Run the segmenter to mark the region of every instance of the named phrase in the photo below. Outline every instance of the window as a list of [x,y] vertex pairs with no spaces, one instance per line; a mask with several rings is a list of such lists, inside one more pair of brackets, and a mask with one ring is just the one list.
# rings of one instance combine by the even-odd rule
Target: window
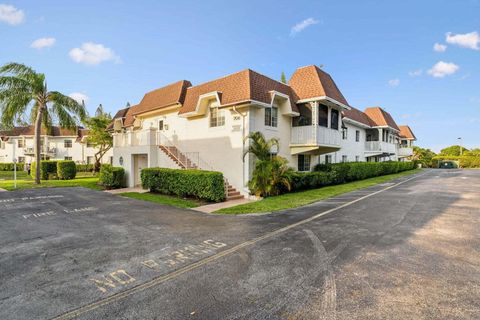
[[210,127],[217,127],[225,125],[225,114],[224,110],[217,108],[219,107],[215,107],[210,109]]
[[311,104],[307,103],[305,104],[299,104],[298,106],[298,110],[300,115],[297,117],[292,118],[292,126],[294,127],[303,126],[307,126],[312,125],[312,109]]
[[342,138],[343,140],[347,140],[348,136],[348,129],[347,127],[343,127],[342,130]]
[[159,120],[158,123],[158,130],[163,131],[164,129],[164,122],[163,120]]
[[347,159],[347,155],[342,155],[342,162],[344,163],[348,161]]
[[64,147],[67,148],[72,148],[72,140],[64,140]]
[[333,129],[338,130],[339,126],[339,111],[335,109],[331,109],[331,129]]
[[5,142],[0,140],[0,149],[5,149]]
[[94,157],[92,156],[87,156],[87,164],[93,164],[94,162]]
[[65,155],[64,160],[72,160],[72,157],[70,156],[66,156]]
[[360,158],[357,154],[357,156],[355,156],[355,160],[356,162],[360,162]]
[[265,108],[265,126],[276,127],[278,126],[278,110],[276,107],[272,107],[270,108]]
[[357,143],[358,142],[360,141],[360,131],[358,130],[356,130],[356,139],[355,137]]
[[298,156],[298,171],[310,171],[310,155],[306,155],[300,154]]
[[332,163],[332,156],[330,155],[326,155],[325,158],[325,164],[329,164]]
[[319,104],[318,109],[318,124],[319,126],[328,127],[328,107],[324,105]]
[[25,163],[25,157],[18,157],[18,162],[21,163]]
[[90,143],[87,139],[87,148],[94,148],[95,146],[91,141]]
[[17,140],[18,149],[19,148],[24,148],[25,146],[25,141],[22,139],[21,139]]

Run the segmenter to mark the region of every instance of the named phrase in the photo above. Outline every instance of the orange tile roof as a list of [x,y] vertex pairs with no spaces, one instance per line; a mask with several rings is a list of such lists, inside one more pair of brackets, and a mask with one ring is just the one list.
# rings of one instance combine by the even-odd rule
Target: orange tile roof
[[412,140],[416,140],[416,136],[414,135],[412,130],[411,129],[408,125],[401,125],[399,126],[400,132],[400,137],[405,139]]
[[[43,126],[41,130],[41,135],[56,136],[82,136],[89,131],[80,127],[76,130],[65,129],[58,126],[52,126],[48,132]],[[0,136],[11,136],[9,137],[18,136],[33,136],[35,133],[35,128],[32,124],[31,126],[27,126],[15,127],[9,130],[4,130],[0,131]]]
[[288,83],[294,92],[297,100],[308,99],[317,97],[326,96],[348,106],[348,102],[340,91],[330,75],[314,65],[298,68],[294,73]]
[[372,123],[369,117],[363,112],[353,107],[352,106],[350,110],[344,110],[342,113],[343,116],[350,119],[368,126],[372,126]]
[[243,102],[257,101],[270,104],[272,98],[270,92],[274,90],[287,95],[291,98],[293,111],[297,111],[297,107],[294,104],[293,94],[289,86],[260,74],[250,69],[248,69],[211,81],[196,86],[188,87],[184,104],[180,110],[179,114],[195,111],[200,95],[212,92],[219,92],[220,102],[222,106]]
[[396,130],[400,131],[399,127],[397,125],[390,114],[381,108],[379,107],[370,107],[365,109],[364,113],[369,117],[372,122],[372,126],[388,126]]

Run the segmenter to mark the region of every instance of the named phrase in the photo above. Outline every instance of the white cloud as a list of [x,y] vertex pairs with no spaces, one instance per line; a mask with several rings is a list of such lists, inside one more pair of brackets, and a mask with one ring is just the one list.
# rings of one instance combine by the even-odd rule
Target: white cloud
[[443,62],[445,61],[438,61],[429,71],[428,69],[428,74],[429,74],[434,77],[438,78],[442,78],[448,75],[454,74],[454,73],[458,71],[460,67],[457,65],[453,63]]
[[29,46],[32,48],[37,49],[42,49],[44,48],[53,46],[55,44],[56,40],[55,38],[50,37],[46,38],[46,37],[44,38],[40,38],[32,42],[33,43]]
[[313,18],[308,18],[296,24],[292,27],[290,32],[290,36],[294,36],[298,33],[302,31],[308,27],[319,23],[319,21]]
[[0,4],[0,21],[12,25],[17,25],[23,22],[25,18],[25,15],[23,11],[11,5],[4,4]]
[[433,50],[437,52],[445,52],[447,48],[447,46],[442,44],[436,43],[435,43],[433,47]]
[[452,44],[458,45],[458,46],[475,50],[480,50],[479,43],[480,45],[480,35],[479,33],[475,31],[476,32],[472,32],[464,34],[457,34],[455,35],[451,33],[450,32],[446,34],[446,42]]
[[77,101],[77,102],[81,104],[82,102],[82,101],[86,104],[88,102],[89,98],[86,94],[78,92],[72,92],[74,93],[70,93],[69,96],[70,97]]
[[391,87],[395,87],[399,86],[400,82],[400,79],[396,78],[397,79],[392,79],[388,81],[388,85]]
[[416,70],[411,71],[407,74],[409,74],[409,76],[413,77],[417,77],[422,75],[423,74],[423,70],[422,69],[418,69]]
[[74,48],[68,53],[72,60],[78,63],[82,63],[88,65],[97,65],[105,61],[112,61],[118,63],[122,60],[116,55],[112,49],[108,48],[103,45],[90,42],[87,42],[82,44],[80,48]]

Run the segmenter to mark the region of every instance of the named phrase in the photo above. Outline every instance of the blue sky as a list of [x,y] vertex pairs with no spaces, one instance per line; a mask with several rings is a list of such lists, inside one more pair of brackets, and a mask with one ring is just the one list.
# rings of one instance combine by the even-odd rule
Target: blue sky
[[465,147],[480,146],[480,0],[383,1],[320,1],[128,1],[0,1],[0,64],[12,61],[28,64],[47,75],[49,88],[69,94],[79,93],[87,97],[87,107],[91,113],[100,102],[108,110],[114,112],[128,102],[136,104],[146,92],[181,79],[188,79],[195,85],[248,67],[278,80],[283,70],[289,77],[296,68],[311,64],[324,65],[324,70],[331,74],[350,104],[360,109],[378,105],[391,112],[399,124],[409,124],[417,136],[419,145],[437,150],[458,142],[457,138],[462,136]]

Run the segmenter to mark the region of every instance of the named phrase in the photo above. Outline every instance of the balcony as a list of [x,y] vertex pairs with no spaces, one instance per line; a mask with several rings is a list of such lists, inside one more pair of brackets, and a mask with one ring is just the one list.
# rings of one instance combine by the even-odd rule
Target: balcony
[[113,147],[145,146],[157,145],[157,137],[155,129],[146,129],[148,130],[134,131],[123,133],[115,133],[113,137]]
[[408,147],[400,146],[398,149],[398,156],[401,157],[409,157],[413,155],[413,149],[412,147]]
[[396,153],[396,145],[392,143],[390,143],[379,141],[367,141],[365,144],[365,152],[370,154],[373,155],[379,155],[381,154],[392,155]]
[[340,149],[341,134],[339,130],[332,129],[320,126],[300,126],[291,128],[291,139],[290,143],[291,153],[294,154],[309,152],[313,154],[323,154],[336,151]]
[[[47,147],[41,146],[40,153],[43,157],[43,155],[47,156],[52,157],[56,155],[56,148],[51,147]],[[24,155],[30,156],[34,156],[35,154],[35,149],[32,147],[26,147],[28,148],[24,148]]]

